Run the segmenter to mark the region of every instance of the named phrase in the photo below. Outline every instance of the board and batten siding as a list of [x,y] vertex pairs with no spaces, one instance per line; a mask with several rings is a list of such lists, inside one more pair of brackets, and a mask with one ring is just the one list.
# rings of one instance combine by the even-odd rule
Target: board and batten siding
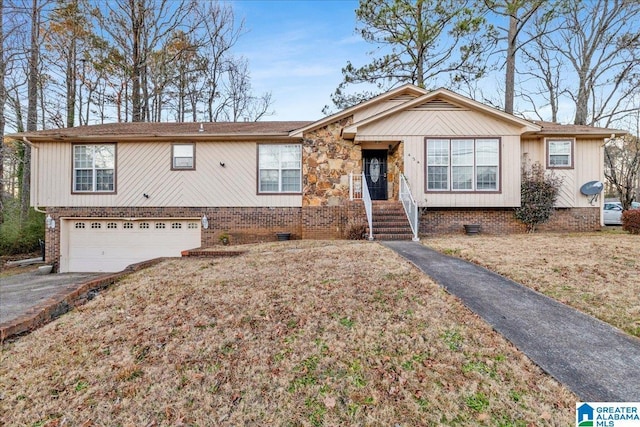
[[72,145],[68,143],[41,143],[37,145],[37,154],[34,158],[34,165],[39,171],[33,174],[37,181],[31,184],[36,186],[32,191],[32,205],[41,207],[56,206],[76,207],[85,206],[126,207],[298,207],[302,205],[301,194],[279,195],[257,195],[257,146],[255,142],[197,142],[195,152],[195,170],[171,170],[171,160],[172,146],[170,142],[145,143],[117,142],[116,169],[116,194],[72,194]]
[[[520,205],[520,177],[521,153],[520,140],[521,128],[479,112],[461,109],[455,110],[422,110],[416,109],[399,113],[389,118],[358,128],[356,141],[404,141],[404,173],[419,206],[460,208],[473,207],[514,207]],[[425,137],[465,137],[499,137],[501,142],[500,153],[501,160],[500,171],[501,192],[497,193],[485,192],[463,192],[426,193],[425,188],[426,161],[425,156]]]
[[[584,207],[592,207],[587,197],[580,193],[581,185],[591,181],[604,181],[604,159],[603,138],[576,138],[574,148],[573,169],[552,169],[557,177],[561,177],[563,181],[555,207],[563,208]],[[545,137],[524,139],[522,143],[523,162],[530,164],[537,162],[546,167],[547,148]],[[546,139],[563,139],[567,137],[555,137],[551,136]],[[599,202],[594,204],[599,205]]]

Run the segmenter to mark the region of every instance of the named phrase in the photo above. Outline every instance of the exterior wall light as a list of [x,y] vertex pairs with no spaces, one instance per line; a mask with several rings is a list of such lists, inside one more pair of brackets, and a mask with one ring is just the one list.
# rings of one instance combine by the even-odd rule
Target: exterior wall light
[[206,214],[204,214],[201,219],[202,226],[204,229],[208,229],[209,227],[209,222],[207,217]]
[[45,220],[46,227],[49,229],[55,229],[55,220],[49,215],[48,214]]

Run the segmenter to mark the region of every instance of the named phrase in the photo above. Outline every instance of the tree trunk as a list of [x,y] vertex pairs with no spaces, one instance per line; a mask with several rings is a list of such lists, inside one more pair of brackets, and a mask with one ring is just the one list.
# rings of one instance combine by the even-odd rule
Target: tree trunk
[[[30,45],[30,53],[28,65],[28,100],[27,123],[27,131],[37,131],[38,90],[38,82],[39,46],[38,42],[39,38],[39,30],[40,20],[38,4],[38,0],[32,0],[32,7]],[[27,217],[30,204],[31,157],[31,147],[25,144],[24,151],[22,178],[21,199],[21,220],[24,221]]]
[[[585,82],[585,78],[581,75],[579,79],[581,83],[578,89],[578,93],[576,99],[576,112],[574,120],[574,125],[587,125],[588,114],[589,92],[586,86],[586,84],[582,84]],[[582,72],[579,74],[583,74]]]
[[515,16],[512,13],[509,17],[509,29],[507,38],[508,46],[507,45],[506,64],[505,89],[505,105],[504,109],[506,113],[513,114],[514,107],[515,87],[515,82],[516,46],[518,26],[517,27],[518,22]]
[[139,0],[130,0],[132,23],[132,66],[132,92],[131,96],[132,108],[132,121],[137,122],[142,121],[141,86],[141,60],[140,45],[142,30],[142,24],[143,16],[139,16],[142,14],[142,6]]
[[3,0],[0,0],[0,224],[4,223],[4,204],[3,204],[5,185],[4,178],[4,155],[5,147],[3,143],[4,139],[5,126],[6,122],[5,117],[5,106],[7,98],[5,83],[5,76],[6,68],[4,46],[5,42],[4,37],[4,29],[3,25],[4,13],[4,4]]
[[76,75],[77,71],[76,62],[76,40],[74,36],[70,42],[69,51],[67,56],[66,73],[66,102],[67,116],[66,127],[69,128],[74,127],[75,121],[76,86]]

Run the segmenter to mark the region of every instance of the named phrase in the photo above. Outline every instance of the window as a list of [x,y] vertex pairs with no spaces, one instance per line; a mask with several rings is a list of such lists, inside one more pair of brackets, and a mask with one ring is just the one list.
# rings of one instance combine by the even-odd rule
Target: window
[[426,138],[427,191],[499,191],[499,138]]
[[164,229],[166,228],[166,224],[164,223],[155,223],[155,229]]
[[83,222],[76,222],[75,224],[75,228],[78,229],[85,229],[85,223]]
[[258,158],[259,166],[258,189],[259,193],[301,193],[301,145],[286,145],[264,144],[258,146]]
[[101,229],[102,227],[101,223],[97,222],[92,222],[91,225],[91,229]]
[[73,145],[73,192],[115,192],[115,154],[116,148],[115,144],[104,144],[100,145]]
[[149,223],[147,222],[143,222],[139,224],[139,229],[149,229],[150,227],[149,228]]
[[123,224],[123,228],[126,229],[133,229],[134,227],[133,228],[133,223],[131,222],[124,222]]
[[174,229],[180,229],[182,228],[182,224],[180,223],[175,222],[171,224],[171,228]]
[[193,222],[189,222],[191,223],[188,223],[188,229],[198,229],[198,223]]
[[195,170],[195,148],[194,144],[172,144],[172,169],[181,170]]
[[107,229],[117,229],[117,223],[113,222],[108,222],[107,225]]
[[549,168],[573,168],[572,158],[573,140],[547,140],[547,151],[548,155],[547,164]]

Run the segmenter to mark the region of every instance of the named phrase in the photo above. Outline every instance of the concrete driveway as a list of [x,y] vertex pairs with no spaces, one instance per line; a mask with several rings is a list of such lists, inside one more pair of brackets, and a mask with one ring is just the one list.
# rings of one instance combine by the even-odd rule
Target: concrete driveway
[[88,281],[104,275],[104,273],[67,273],[42,275],[35,272],[29,272],[0,278],[0,324],[12,321],[43,302],[61,293],[65,293]]

